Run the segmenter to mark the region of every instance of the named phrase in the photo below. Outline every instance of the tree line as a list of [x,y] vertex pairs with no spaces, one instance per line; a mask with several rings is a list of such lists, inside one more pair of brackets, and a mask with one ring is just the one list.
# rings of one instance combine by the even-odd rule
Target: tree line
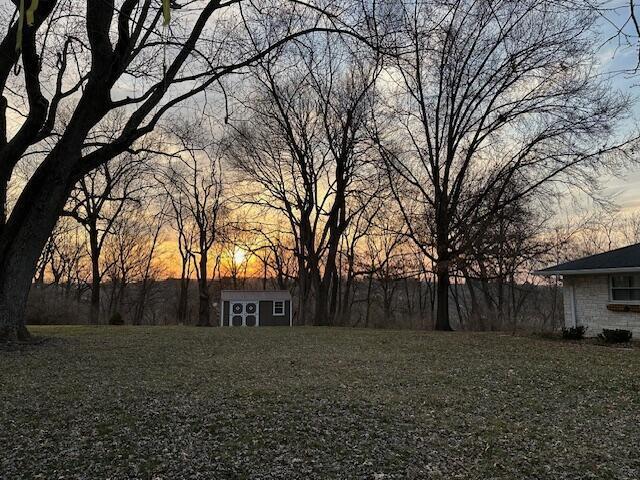
[[[144,317],[146,282],[159,275],[164,236],[169,237],[178,253],[180,276],[179,318],[184,316],[189,281],[195,277],[198,288],[198,323],[211,323],[211,284],[226,257],[230,279],[242,276],[232,263],[253,257],[278,288],[292,288],[297,298],[298,323],[322,325],[347,323],[356,302],[371,302],[374,279],[389,310],[398,277],[419,279],[418,305],[439,330],[452,330],[451,312],[477,320],[518,310],[515,292],[526,280],[527,269],[566,242],[553,237],[557,197],[583,192],[595,197],[600,175],[618,172],[634,160],[635,132],[629,126],[632,99],[613,88],[598,63],[601,18],[607,14],[606,5],[548,0],[423,2],[197,1],[184,6],[171,2],[171,23],[164,25],[160,2],[145,0],[86,2],[40,0],[27,18],[18,5],[3,15],[0,126],[0,337],[28,338],[24,316],[30,287],[49,276],[75,285],[86,284],[90,294],[90,321],[98,322],[106,277],[114,306],[132,280],[138,285],[137,323]],[[78,260],[86,252],[91,266],[82,282]],[[628,41],[635,35],[622,27],[615,35]],[[459,294],[458,281],[466,285],[464,297]],[[494,304],[495,312],[479,312]]]

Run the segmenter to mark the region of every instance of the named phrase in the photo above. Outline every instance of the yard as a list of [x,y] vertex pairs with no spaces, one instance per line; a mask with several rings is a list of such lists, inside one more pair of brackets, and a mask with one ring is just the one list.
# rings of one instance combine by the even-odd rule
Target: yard
[[20,351],[0,351],[0,478],[173,479],[179,478],[236,479],[394,479],[497,479],[640,479],[640,350],[490,334],[377,331],[314,328],[200,329],[181,327],[39,327],[31,332],[51,338],[45,344]]

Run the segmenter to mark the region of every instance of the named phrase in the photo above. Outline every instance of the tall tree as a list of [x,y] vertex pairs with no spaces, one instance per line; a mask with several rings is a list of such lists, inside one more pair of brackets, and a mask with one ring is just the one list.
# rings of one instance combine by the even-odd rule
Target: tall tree
[[598,168],[616,165],[617,155],[625,156],[626,139],[615,139],[615,128],[624,117],[628,101],[605,83],[595,67],[595,15],[554,1],[524,0],[513,1],[457,0],[453,2],[397,2],[395,15],[405,23],[397,49],[391,53],[384,85],[388,100],[377,116],[379,126],[374,134],[394,186],[393,191],[410,230],[409,234],[425,256],[435,263],[437,282],[435,327],[440,330],[452,330],[449,314],[449,276],[477,238],[484,235],[498,212],[520,199],[567,182],[587,189],[594,179],[591,173]]
[[535,201],[524,197],[521,201],[512,203],[496,214],[491,225],[482,237],[477,238],[459,269],[465,280],[465,286],[472,300],[468,318],[471,328],[498,330],[511,328],[516,329],[523,305],[531,291],[530,274],[535,268],[535,262],[549,253],[553,246],[548,234],[548,223],[554,212],[550,209],[545,212],[540,212]]
[[148,187],[145,177],[145,171],[149,167],[144,158],[136,158],[125,154],[102,166],[83,177],[73,189],[64,214],[72,217],[86,230],[88,242],[92,276],[91,285],[90,323],[97,324],[100,319],[101,283],[105,272],[110,266],[103,264],[102,252],[105,242],[112,233],[112,228],[121,215],[131,214],[130,208],[140,201],[140,196],[144,194]]
[[331,324],[336,313],[335,288],[338,281],[337,259],[342,236],[356,212],[350,199],[369,190],[375,173],[371,166],[371,144],[366,131],[375,80],[379,70],[378,62],[364,60],[350,50],[349,42],[339,44],[324,36],[317,36],[305,44],[300,44],[261,63],[254,76],[255,101],[245,102],[249,117],[238,127],[231,158],[236,167],[253,186],[254,191],[250,202],[286,219],[295,243],[294,251],[297,261],[299,309],[303,323]]
[[156,202],[157,198],[149,196],[145,200],[135,204],[128,214],[117,217],[112,224],[112,230],[104,245],[104,262],[107,266],[103,276],[109,279],[107,293],[106,311],[111,317],[115,314],[129,318],[132,324],[139,325],[144,321],[147,300],[155,279],[161,270],[158,260],[158,246],[166,217],[163,212],[164,202]]
[[[209,259],[212,247],[217,238],[221,218],[223,214],[223,190],[222,171],[219,153],[215,147],[203,140],[202,132],[188,122],[174,128],[174,133],[179,143],[178,152],[173,155],[167,168],[166,178],[168,183],[166,187],[173,208],[176,229],[179,235],[180,248],[188,251],[188,255],[194,259],[198,285],[199,307],[198,326],[210,326]],[[185,267],[183,255],[183,273]]]

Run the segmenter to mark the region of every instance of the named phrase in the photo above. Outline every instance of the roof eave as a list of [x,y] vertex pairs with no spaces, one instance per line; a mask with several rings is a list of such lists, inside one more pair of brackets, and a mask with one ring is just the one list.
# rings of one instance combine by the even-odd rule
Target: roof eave
[[586,275],[605,274],[628,273],[640,273],[640,267],[619,267],[617,268],[586,269],[568,270],[541,270],[532,272],[533,274],[541,276],[575,275]]

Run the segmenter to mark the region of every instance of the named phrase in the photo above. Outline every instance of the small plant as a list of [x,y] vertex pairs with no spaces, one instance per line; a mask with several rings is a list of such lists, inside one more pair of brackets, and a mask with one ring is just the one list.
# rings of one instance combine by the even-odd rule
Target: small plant
[[109,320],[109,325],[124,325],[124,320],[119,312],[114,312],[111,316]]
[[584,339],[587,328],[586,326],[581,325],[579,326],[571,327],[562,329],[562,335],[563,339],[568,340],[580,340]]
[[620,329],[603,329],[603,332],[599,336],[602,340],[608,343],[626,343],[631,341],[632,337],[632,333],[630,330]]

